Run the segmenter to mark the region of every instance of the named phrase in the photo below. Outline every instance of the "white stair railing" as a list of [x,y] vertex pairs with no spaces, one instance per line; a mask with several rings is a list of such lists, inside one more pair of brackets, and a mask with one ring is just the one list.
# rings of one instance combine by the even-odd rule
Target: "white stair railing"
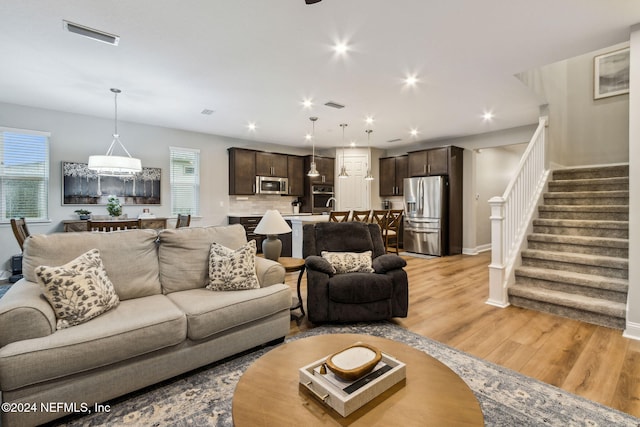
[[489,297],[487,304],[502,307],[509,306],[507,288],[514,280],[514,269],[530,222],[547,180],[548,172],[545,154],[545,148],[547,117],[541,117],[537,128],[522,157],[517,170],[502,196],[493,197],[489,202],[491,209],[491,245],[492,255],[489,267]]

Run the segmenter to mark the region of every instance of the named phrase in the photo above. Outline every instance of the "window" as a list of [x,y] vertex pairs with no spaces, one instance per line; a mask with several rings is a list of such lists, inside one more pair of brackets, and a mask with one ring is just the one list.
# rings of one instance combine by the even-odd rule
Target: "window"
[[170,175],[171,197],[171,212],[173,215],[182,214],[199,215],[199,163],[200,151],[196,149],[170,147]]
[[6,128],[0,127],[0,222],[7,222],[12,218],[24,217],[31,220],[48,220],[49,154],[49,133]]

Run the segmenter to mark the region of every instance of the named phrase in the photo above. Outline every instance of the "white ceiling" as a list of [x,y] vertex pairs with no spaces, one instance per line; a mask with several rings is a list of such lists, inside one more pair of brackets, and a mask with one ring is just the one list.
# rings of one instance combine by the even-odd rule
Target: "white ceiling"
[[[124,91],[117,100],[121,120],[294,146],[308,145],[303,136],[311,130],[310,116],[318,116],[315,135],[318,146],[340,146],[343,137],[338,123],[348,123],[345,138],[366,145],[365,116],[375,118],[370,145],[388,149],[392,146],[503,129],[537,122],[539,101],[513,74],[629,40],[629,28],[640,21],[640,0],[324,0],[312,6],[301,0],[137,0],[131,1],[79,0],[1,0],[0,5],[0,102],[59,110],[113,119],[113,96],[108,88],[116,87]],[[90,40],[63,30],[62,19],[121,36],[117,47]],[[350,48],[345,56],[336,56],[331,47],[338,41],[346,41]],[[414,88],[405,87],[403,79],[413,73],[420,79]],[[337,110],[322,105],[329,100],[343,104],[347,107]],[[496,115],[492,122],[484,122],[480,116],[489,109]],[[315,104],[309,110],[301,106],[303,98],[311,98]],[[411,127],[419,130],[417,139],[409,136]],[[247,123],[256,122],[256,132],[248,131]],[[201,115],[203,109],[215,110],[212,115]],[[398,138],[403,140],[392,144],[386,141]]]

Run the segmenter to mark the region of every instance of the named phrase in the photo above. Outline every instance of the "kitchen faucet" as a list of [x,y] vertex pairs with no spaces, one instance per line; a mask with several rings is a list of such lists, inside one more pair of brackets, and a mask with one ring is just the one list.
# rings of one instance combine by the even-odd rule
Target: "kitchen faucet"
[[331,197],[327,200],[326,207],[330,207],[332,200],[334,203],[338,201],[333,196]]

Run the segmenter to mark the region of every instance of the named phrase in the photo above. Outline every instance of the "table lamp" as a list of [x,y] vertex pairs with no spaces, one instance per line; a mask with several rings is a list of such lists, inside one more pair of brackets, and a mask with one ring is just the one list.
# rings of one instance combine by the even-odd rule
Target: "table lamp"
[[257,234],[267,235],[267,237],[262,244],[262,248],[265,258],[275,261],[277,261],[281,253],[282,247],[282,241],[276,236],[279,234],[284,234],[292,231],[290,227],[277,210],[267,210],[265,214],[260,221],[254,231]]

